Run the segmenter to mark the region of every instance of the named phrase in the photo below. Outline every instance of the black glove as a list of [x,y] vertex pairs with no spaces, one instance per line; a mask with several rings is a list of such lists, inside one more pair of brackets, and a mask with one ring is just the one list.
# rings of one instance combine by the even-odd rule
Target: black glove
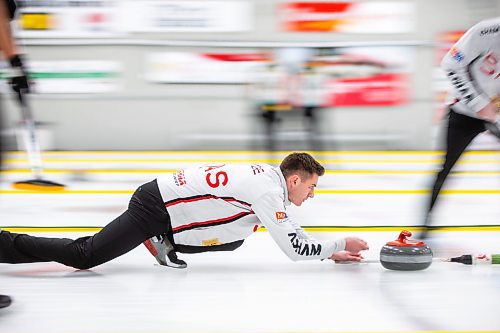
[[18,93],[23,89],[25,93],[29,93],[29,87],[27,74],[24,67],[21,57],[18,55],[14,55],[9,61],[11,65],[11,69],[10,78],[9,82],[13,91]]

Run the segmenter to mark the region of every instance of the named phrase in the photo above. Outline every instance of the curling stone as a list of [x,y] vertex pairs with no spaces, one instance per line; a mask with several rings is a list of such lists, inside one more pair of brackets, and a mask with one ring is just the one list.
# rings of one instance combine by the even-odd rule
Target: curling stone
[[431,265],[433,256],[432,250],[422,241],[411,240],[406,239],[412,235],[411,231],[403,230],[400,234],[397,240],[389,242],[382,247],[380,254],[380,262],[385,269],[407,271],[422,270],[427,268]]

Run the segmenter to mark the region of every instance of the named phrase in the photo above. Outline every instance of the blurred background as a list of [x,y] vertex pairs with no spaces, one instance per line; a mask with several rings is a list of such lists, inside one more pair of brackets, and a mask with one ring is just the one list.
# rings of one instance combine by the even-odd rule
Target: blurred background
[[[268,150],[430,150],[438,148],[440,123],[448,84],[439,68],[440,59],[465,30],[482,19],[500,15],[500,0],[296,1],[242,0],[226,1],[108,0],[18,1],[19,9],[13,29],[25,55],[33,84],[30,100],[37,123],[42,150]],[[3,137],[7,150],[23,150],[19,130],[21,113],[6,84],[2,79]],[[472,146],[477,149],[497,149],[498,142],[485,133]],[[5,77],[5,64],[0,74]]]

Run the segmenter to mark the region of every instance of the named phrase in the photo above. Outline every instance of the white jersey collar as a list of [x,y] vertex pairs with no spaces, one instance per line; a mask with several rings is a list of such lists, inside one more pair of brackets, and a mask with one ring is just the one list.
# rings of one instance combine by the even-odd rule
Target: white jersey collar
[[287,206],[291,205],[291,203],[288,197],[288,192],[285,178],[280,168],[278,167],[273,167],[272,169],[278,174],[280,182],[284,192],[284,205]]

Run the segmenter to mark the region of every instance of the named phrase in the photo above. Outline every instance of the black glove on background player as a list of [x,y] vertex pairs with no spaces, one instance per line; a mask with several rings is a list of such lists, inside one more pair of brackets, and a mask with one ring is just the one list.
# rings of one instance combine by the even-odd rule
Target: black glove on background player
[[15,55],[9,59],[9,61],[11,66],[9,83],[13,91],[18,93],[22,90],[27,93],[29,92],[29,86],[27,74],[21,57],[19,55]]

